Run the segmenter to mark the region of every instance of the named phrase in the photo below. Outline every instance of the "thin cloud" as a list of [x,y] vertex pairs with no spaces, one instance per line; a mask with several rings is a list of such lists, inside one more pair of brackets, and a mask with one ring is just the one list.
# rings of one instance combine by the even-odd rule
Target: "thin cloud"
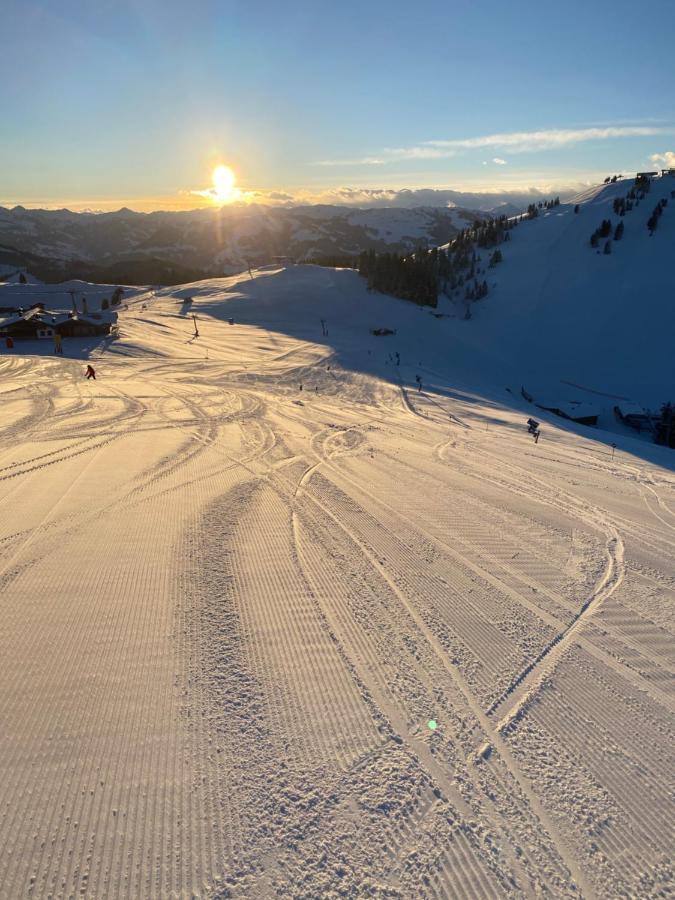
[[502,166],[507,165],[507,161],[503,159],[498,157],[494,157],[492,161],[497,165]]
[[614,127],[598,127],[575,129],[554,129],[526,132],[502,133],[485,136],[455,140],[439,140],[424,142],[424,146],[456,150],[492,147],[497,148],[508,148],[513,152],[533,152],[558,148],[593,140],[605,140],[615,138],[651,136],[664,133],[666,129],[653,126],[616,126]]
[[320,160],[314,163],[314,165],[321,166],[330,167],[348,165],[369,165],[376,166],[385,164],[386,160],[376,157],[368,156],[354,159],[332,159]]
[[[450,158],[463,151],[478,149],[506,149],[511,153],[528,153],[563,148],[586,142],[635,137],[645,137],[671,133],[673,128],[658,126],[633,125],[564,129],[552,129],[524,132],[498,133],[490,135],[450,140],[432,140],[408,147],[383,149],[380,154],[353,159],[322,160],[316,164],[323,166],[382,165],[403,160],[422,160]],[[492,161],[502,166],[505,162],[496,156]]]

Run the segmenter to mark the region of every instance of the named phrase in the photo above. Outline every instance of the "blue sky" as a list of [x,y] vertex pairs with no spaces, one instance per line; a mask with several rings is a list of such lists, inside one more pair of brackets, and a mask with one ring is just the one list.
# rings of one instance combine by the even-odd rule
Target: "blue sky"
[[0,202],[85,203],[102,200],[143,207],[197,204],[191,191],[207,187],[215,164],[232,165],[242,190],[325,198],[335,187],[494,189],[565,185],[649,165],[651,156],[675,152],[675,19],[671,2],[656,1],[645,8],[625,2],[466,2],[420,3],[372,0],[334,2],[175,2],[171,0],[63,0],[56,2],[4,0],[2,7],[3,52],[0,58]]

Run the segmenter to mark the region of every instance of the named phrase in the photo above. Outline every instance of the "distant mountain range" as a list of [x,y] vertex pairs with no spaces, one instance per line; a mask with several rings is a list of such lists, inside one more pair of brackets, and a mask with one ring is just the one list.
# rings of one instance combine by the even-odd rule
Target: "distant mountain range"
[[[75,213],[68,210],[50,210],[0,207],[0,265],[22,267],[44,280],[53,282],[76,278],[99,282],[137,284],[174,284],[241,271],[244,267],[268,264],[277,255],[303,260],[354,255],[365,249],[406,251],[420,245],[446,244],[458,231],[486,213],[455,207],[386,207],[365,209],[342,206],[271,207],[259,205],[237,206],[192,211],[140,213],[124,208],[111,213]],[[497,211],[509,213],[517,210],[503,204]]]

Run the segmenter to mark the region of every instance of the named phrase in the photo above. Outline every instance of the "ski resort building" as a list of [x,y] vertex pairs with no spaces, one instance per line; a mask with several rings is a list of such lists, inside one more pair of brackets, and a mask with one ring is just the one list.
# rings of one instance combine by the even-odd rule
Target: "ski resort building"
[[640,432],[645,431],[655,431],[656,425],[659,419],[658,415],[647,410],[638,403],[631,401],[623,401],[618,405],[614,406],[614,412],[616,417],[630,427]]
[[45,313],[42,308],[36,307],[26,311],[18,310],[5,316],[0,316],[0,337],[11,337],[17,339],[42,339],[53,338],[55,333],[65,337],[103,336],[110,334],[117,320],[117,313],[111,311],[87,315],[70,313]]
[[580,424],[592,426],[597,425],[599,415],[599,411],[592,405],[584,402],[568,401],[560,401],[558,402],[538,402],[534,404],[542,409],[552,412],[556,415],[570,420]]
[[70,316],[56,323],[55,328],[62,336],[70,337],[93,336],[100,336],[110,334],[111,330],[117,319],[117,313],[97,314]]
[[4,317],[0,318],[0,337],[10,337],[18,339],[36,339],[38,336],[38,330],[42,328],[43,324],[39,316],[40,309],[31,309],[26,311],[18,310]]

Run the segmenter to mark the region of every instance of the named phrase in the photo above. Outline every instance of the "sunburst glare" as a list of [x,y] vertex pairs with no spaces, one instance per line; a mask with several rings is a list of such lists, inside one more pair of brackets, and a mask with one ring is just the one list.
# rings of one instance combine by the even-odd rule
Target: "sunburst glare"
[[236,182],[236,177],[232,169],[228,166],[221,164],[213,169],[212,178],[213,187],[212,196],[213,202],[217,204],[222,204],[230,202],[236,198],[240,192],[235,186]]

